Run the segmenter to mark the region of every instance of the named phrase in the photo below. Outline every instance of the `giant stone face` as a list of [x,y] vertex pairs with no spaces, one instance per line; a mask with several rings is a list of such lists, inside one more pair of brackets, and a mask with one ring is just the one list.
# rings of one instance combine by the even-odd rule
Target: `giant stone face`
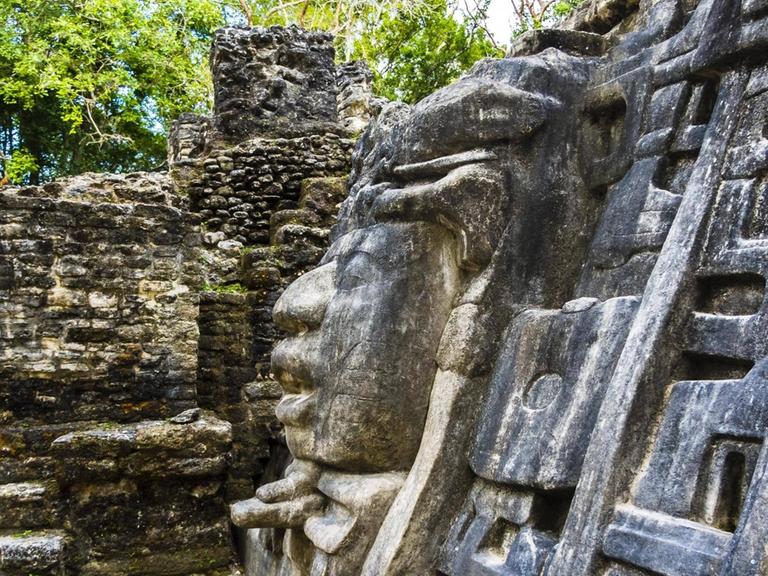
[[526,196],[514,171],[520,161],[511,151],[511,141],[523,139],[542,122],[545,107],[537,96],[486,76],[462,80],[430,97],[407,114],[399,111],[400,120],[373,144],[339,225],[340,233],[320,266],[291,285],[275,306],[274,319],[289,335],[273,352],[273,372],[287,393],[276,412],[286,428],[287,442],[293,456],[345,470],[360,472],[408,470],[418,450],[436,368],[435,357],[444,327],[462,287],[487,264],[502,234],[507,206],[514,195]]
[[276,413],[285,426],[287,442],[293,455],[341,469],[369,472],[406,469],[416,454],[427,407],[430,385],[435,373],[434,355],[458,285],[459,274],[455,245],[449,233],[437,224],[420,222],[378,224],[344,235],[331,247],[326,263],[301,278],[285,291],[275,308],[275,320],[291,335],[274,350],[272,369],[286,391]]

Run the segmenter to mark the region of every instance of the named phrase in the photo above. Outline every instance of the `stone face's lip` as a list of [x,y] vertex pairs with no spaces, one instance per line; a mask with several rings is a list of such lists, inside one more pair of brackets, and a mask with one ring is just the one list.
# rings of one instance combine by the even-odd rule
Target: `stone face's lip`
[[307,335],[284,338],[274,348],[271,357],[272,372],[275,378],[286,393],[291,394],[297,394],[306,390],[315,388],[312,384],[313,363],[310,359],[313,347],[308,340],[312,337]]
[[478,149],[469,151],[440,157],[427,161],[397,166],[392,170],[397,177],[408,178],[438,174],[442,174],[447,172],[454,168],[469,164],[479,163],[499,159],[493,151],[485,149]]

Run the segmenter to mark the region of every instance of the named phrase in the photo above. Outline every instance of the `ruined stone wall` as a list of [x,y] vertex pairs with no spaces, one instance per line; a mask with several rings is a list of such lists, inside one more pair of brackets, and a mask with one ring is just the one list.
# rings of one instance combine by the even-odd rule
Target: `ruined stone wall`
[[254,327],[248,312],[249,307],[247,294],[231,293],[202,292],[200,302],[200,315],[198,323],[200,332],[198,377],[197,382],[198,401],[201,407],[210,409],[232,424],[234,437],[238,439],[231,454],[227,472],[226,498],[230,500],[239,494],[252,490],[254,479],[261,474],[261,462],[269,456],[269,429],[254,422],[250,408],[249,384],[256,379],[255,361],[253,357]]
[[1,375],[6,386],[3,397],[8,420],[16,421],[29,417],[52,421],[103,419],[121,422],[150,417],[161,417],[194,406],[197,339],[197,303],[195,291],[201,280],[193,252],[200,241],[195,219],[182,208],[182,199],[174,194],[168,178],[152,175],[109,179],[96,175],[38,188],[4,191],[2,198],[3,235],[4,343]]
[[177,195],[166,175],[140,174],[124,176],[87,175],[34,188],[6,188],[0,192],[0,250],[2,326],[0,356],[0,571],[4,574],[160,574],[202,571],[229,564],[231,553],[221,487],[232,433],[229,423],[199,413],[196,394],[198,293],[202,274],[195,254],[200,243],[199,219],[186,210],[187,200]]
[[331,133],[288,139],[255,139],[231,148],[218,148],[203,160],[203,171],[198,178],[188,184],[187,189],[191,199],[191,209],[200,214],[206,231],[213,233],[221,240],[230,239],[245,245],[269,244],[270,237],[270,217],[279,210],[297,208],[302,180],[313,177],[342,176],[349,172],[349,159],[354,141]]
[[190,197],[190,209],[199,215],[203,232],[201,257],[205,270],[204,294],[201,301],[199,389],[205,390],[212,409],[233,425],[234,445],[226,487],[229,500],[247,497],[259,483],[273,451],[283,451],[280,427],[273,414],[282,392],[270,376],[270,354],[279,335],[272,321],[272,308],[285,286],[318,262],[328,245],[328,231],[344,196],[355,134],[375,113],[370,95],[370,74],[361,64],[336,69],[330,35],[278,27],[258,30],[226,29],[216,34],[211,59],[216,96],[212,117],[184,115],[174,125],[169,141],[170,172],[177,187]]
[[210,233],[207,243],[213,247],[223,240],[232,240],[248,246],[268,245],[270,241],[270,218],[278,211],[297,208],[302,184],[306,178],[344,176],[349,172],[351,151],[355,141],[347,124],[352,121],[358,131],[370,120],[373,106],[365,67],[360,65],[336,68],[333,59],[332,36],[322,33],[310,33],[294,27],[267,29],[223,29],[215,36],[211,59],[216,97],[211,118],[187,114],[174,123],[169,140],[169,164],[174,181],[191,197],[191,209],[200,214],[204,230]]
[[211,54],[211,67],[214,84],[214,102],[213,125],[220,136],[227,140],[237,142],[256,136],[294,137],[305,134],[318,134],[341,131],[337,121],[337,91],[334,58],[333,36],[327,33],[306,31],[294,26],[286,27],[275,26],[268,28],[222,28],[215,33]]
[[232,423],[234,444],[228,468],[227,499],[233,501],[250,496],[269,466],[273,451],[281,447],[281,428],[273,412],[282,395],[279,385],[271,377],[270,358],[274,344],[281,336],[272,319],[273,307],[285,287],[316,264],[328,246],[328,233],[338,204],[346,194],[346,182],[343,177],[305,179],[298,209],[277,212],[272,218],[272,243],[265,245],[247,247],[239,257],[238,278],[243,288],[243,293],[205,292],[201,293],[199,326],[200,332],[199,363],[197,387],[200,405],[213,410],[222,418]]

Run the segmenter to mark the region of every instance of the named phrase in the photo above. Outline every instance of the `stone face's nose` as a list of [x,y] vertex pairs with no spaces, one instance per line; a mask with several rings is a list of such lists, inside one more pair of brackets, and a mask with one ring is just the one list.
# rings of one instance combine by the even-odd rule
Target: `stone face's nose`
[[289,286],[276,303],[273,312],[273,320],[278,327],[292,335],[299,335],[318,328],[322,322],[326,308],[335,290],[336,261],[330,262],[311,271],[300,277]]

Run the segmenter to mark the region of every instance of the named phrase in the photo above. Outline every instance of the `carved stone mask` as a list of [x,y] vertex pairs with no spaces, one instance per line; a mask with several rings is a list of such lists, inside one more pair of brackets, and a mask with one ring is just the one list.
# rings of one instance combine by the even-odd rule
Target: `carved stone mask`
[[[272,371],[286,392],[276,411],[284,425],[288,447],[295,459],[282,480],[260,487],[255,498],[233,505],[233,519],[238,526],[291,528],[285,541],[306,550],[305,536],[332,574],[350,574],[358,571],[383,519],[419,452],[438,370],[454,364],[462,374],[484,369],[470,351],[469,338],[497,322],[514,307],[558,301],[576,278],[596,202],[587,194],[567,144],[576,140],[577,122],[555,122],[587,75],[576,65],[565,87],[560,80],[568,57],[554,51],[536,58],[481,62],[469,75],[412,107],[388,105],[357,146],[349,199],[343,205],[330,248],[319,267],[296,280],[275,304],[274,322],[288,334],[272,353]],[[468,303],[479,311],[491,299],[496,319],[460,321]],[[340,502],[339,496],[350,481],[367,493],[360,502]]]
[[428,98],[410,110],[397,109],[392,126],[361,145],[358,155],[368,154],[343,210],[336,238],[321,266],[292,283],[275,306],[275,322],[290,335],[273,351],[273,372],[287,392],[276,413],[286,427],[287,442],[293,456],[354,472],[408,470],[418,449],[436,368],[435,357],[444,327],[458,295],[476,273],[487,265],[501,238],[515,196],[530,198],[521,166],[530,160],[531,151],[522,143],[542,125],[554,101],[485,75],[467,77]]

